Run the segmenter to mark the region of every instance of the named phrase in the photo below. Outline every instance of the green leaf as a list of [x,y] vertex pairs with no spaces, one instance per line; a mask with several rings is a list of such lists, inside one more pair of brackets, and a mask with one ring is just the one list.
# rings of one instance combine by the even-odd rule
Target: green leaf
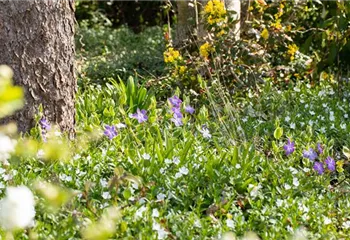
[[349,160],[350,158],[350,149],[344,146],[343,149],[343,153]]
[[274,132],[274,135],[275,139],[279,140],[283,134],[283,128],[279,127],[277,127]]

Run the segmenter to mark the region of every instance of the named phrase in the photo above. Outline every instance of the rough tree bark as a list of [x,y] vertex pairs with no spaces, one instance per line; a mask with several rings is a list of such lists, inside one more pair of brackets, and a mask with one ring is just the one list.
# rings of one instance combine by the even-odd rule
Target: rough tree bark
[[39,105],[42,104],[44,111],[44,115],[50,122],[58,124],[62,130],[67,132],[72,136],[74,133],[75,113],[74,98],[75,100],[76,82],[74,68],[74,26],[75,22],[74,11],[74,0],[29,0],[25,1],[17,0],[0,0],[0,64],[5,64],[10,66],[14,71],[14,79],[15,83],[24,87],[25,91],[25,105],[23,109],[6,121],[15,120],[20,131],[28,131],[34,124],[33,117],[37,113]]
[[189,1],[181,0],[180,0],[176,2],[177,8],[177,20],[176,31],[173,45],[178,48],[182,46],[186,40],[191,39],[194,32],[196,26],[196,22],[195,21],[196,17],[195,8],[190,6],[189,5]]

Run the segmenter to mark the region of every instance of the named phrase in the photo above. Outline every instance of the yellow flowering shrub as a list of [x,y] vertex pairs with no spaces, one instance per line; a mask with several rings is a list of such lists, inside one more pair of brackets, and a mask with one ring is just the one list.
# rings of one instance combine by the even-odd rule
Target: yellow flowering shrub
[[202,45],[201,45],[199,50],[200,56],[202,56],[204,58],[208,58],[210,54],[214,49],[213,49],[212,45],[207,42],[205,43]]
[[210,25],[218,24],[222,23],[226,21],[226,15],[227,13],[224,4],[224,2],[219,0],[210,0],[206,5],[204,8],[204,12],[207,16],[207,23]]
[[167,63],[172,63],[178,60],[181,60],[181,57],[180,52],[171,47],[167,49],[164,53],[164,62]]
[[298,46],[297,48],[296,44],[290,44],[292,45],[288,45],[288,48],[287,53],[289,54],[291,62],[292,61],[293,61],[295,57],[295,54],[298,50]]

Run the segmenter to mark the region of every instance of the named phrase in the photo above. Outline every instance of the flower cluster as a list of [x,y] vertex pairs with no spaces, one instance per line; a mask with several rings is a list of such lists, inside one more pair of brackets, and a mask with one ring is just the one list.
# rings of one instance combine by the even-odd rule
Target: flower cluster
[[213,49],[212,45],[207,42],[205,43],[202,45],[201,45],[199,50],[200,56],[202,56],[204,58],[208,58],[210,54],[211,53],[215,50]]
[[[172,107],[171,109],[173,114],[173,118],[171,118],[171,120],[175,125],[176,126],[181,126],[183,125],[182,118],[183,120],[183,115],[181,111],[181,108],[182,100],[176,95],[168,99]],[[188,105],[184,107],[185,111],[186,112],[190,114],[193,114],[195,110],[192,106]]]
[[[325,169],[325,167],[330,171],[332,172],[336,170],[336,164],[335,160],[331,157],[329,156],[325,159],[324,163],[321,161],[316,161],[317,159],[321,159],[318,157],[324,153],[322,146],[319,142],[317,145],[317,151],[310,147],[308,150],[304,150],[303,153],[303,157],[308,159],[313,162],[314,162],[313,169],[319,173],[320,175],[324,173]],[[287,143],[283,147],[287,156],[291,154],[295,151],[295,143],[288,139]]]
[[287,52],[290,57],[290,60],[293,61],[295,57],[295,55],[298,51],[299,48],[295,45],[297,44],[292,44],[287,46],[288,48]]
[[207,21],[209,25],[218,24],[220,24],[226,21],[226,12],[227,14],[224,4],[224,2],[219,0],[209,0],[204,9],[204,12],[207,16]]
[[164,52],[164,62],[167,63],[172,63],[176,61],[181,59],[180,52],[171,47],[167,49],[168,50]]

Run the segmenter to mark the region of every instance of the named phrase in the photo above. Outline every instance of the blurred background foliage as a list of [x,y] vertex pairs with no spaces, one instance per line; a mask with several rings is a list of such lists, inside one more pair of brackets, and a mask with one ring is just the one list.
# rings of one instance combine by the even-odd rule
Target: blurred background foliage
[[[199,74],[205,78],[209,75],[203,75],[203,66],[209,69],[211,79],[214,71],[228,88],[249,89],[268,80],[283,87],[300,82],[315,84],[325,81],[335,85],[349,83],[350,49],[349,37],[350,33],[350,1],[273,1],[255,0],[242,3],[241,32],[241,39],[237,41],[227,34],[223,34],[220,38],[214,35],[219,33],[219,27],[207,26],[208,33],[213,36],[208,44],[213,47],[213,53],[209,58],[209,64],[200,58],[200,45],[204,42],[197,42],[198,49],[181,49],[182,65],[164,63],[163,52],[167,52],[170,42],[169,36],[173,35],[176,24],[176,2],[160,1],[76,1],[76,15],[79,26],[76,38],[77,48],[77,63],[81,77],[79,81],[81,86],[92,83],[103,84],[119,78],[125,80],[131,75],[136,76],[141,79],[140,83],[147,86],[156,85],[158,95],[166,94],[176,87],[200,90],[200,85],[196,79]],[[225,31],[233,25],[227,24]]]
[[76,4],[76,16],[78,21],[89,20],[90,27],[94,26],[98,21],[96,23],[96,16],[102,15],[109,19],[112,27],[115,28],[125,25],[132,29],[135,33],[139,33],[147,27],[152,26],[160,26],[163,24],[167,23],[167,15],[165,11],[163,11],[167,6],[167,1],[115,1],[111,0],[107,1],[80,1],[78,0]]

